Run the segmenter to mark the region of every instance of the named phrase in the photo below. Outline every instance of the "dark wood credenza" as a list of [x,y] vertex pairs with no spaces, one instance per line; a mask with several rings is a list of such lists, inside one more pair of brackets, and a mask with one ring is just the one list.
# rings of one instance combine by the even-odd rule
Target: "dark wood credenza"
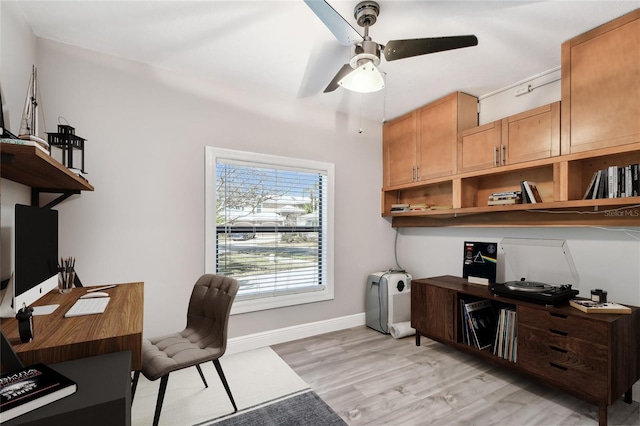
[[[551,387],[561,390],[599,406],[599,425],[607,425],[607,408],[623,395],[626,403],[632,403],[632,385],[640,379],[640,308],[632,307],[632,314],[587,314],[567,305],[551,307],[493,295],[487,286],[471,284],[465,279],[451,275],[413,280],[411,295],[411,326],[416,329],[416,344],[420,346],[420,337],[424,336],[504,367],[528,375]],[[497,357],[490,348],[482,350],[464,343],[461,315],[460,300],[470,296],[491,300],[496,309],[507,307],[515,309],[517,320],[517,360],[513,362]]]

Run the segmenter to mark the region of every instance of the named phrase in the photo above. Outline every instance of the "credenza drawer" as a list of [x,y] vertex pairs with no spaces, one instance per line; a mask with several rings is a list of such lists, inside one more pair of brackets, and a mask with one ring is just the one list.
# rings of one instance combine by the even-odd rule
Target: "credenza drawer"
[[579,339],[560,336],[538,329],[522,326],[518,330],[518,348],[517,361],[519,368],[559,384],[576,388],[589,395],[601,398],[607,397],[608,363],[608,352],[606,346],[593,344]]
[[543,309],[537,309],[524,306],[518,306],[518,326],[524,325],[544,330],[557,335],[583,340],[591,344],[608,345],[608,328],[606,324],[601,322],[559,313]]

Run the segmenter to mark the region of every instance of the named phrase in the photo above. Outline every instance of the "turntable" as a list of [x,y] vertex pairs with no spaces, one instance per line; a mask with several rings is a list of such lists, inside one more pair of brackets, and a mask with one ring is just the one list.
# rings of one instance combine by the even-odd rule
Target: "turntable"
[[578,290],[572,289],[572,285],[578,285],[578,275],[566,242],[561,240],[527,239],[504,238],[500,245],[509,266],[516,277],[520,277],[519,281],[508,281],[502,284],[496,283],[490,285],[492,294],[547,305],[557,305],[565,303],[579,294]]
[[564,284],[557,286],[544,283],[521,280],[522,281],[512,281],[501,284],[491,284],[491,290],[493,294],[536,303],[548,305],[558,305],[566,302],[578,295],[579,291],[571,288],[572,284]]

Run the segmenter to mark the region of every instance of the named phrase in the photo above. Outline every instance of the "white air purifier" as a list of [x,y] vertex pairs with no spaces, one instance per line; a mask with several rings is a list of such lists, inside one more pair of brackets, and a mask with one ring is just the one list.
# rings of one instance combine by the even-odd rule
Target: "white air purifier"
[[402,334],[407,334],[410,321],[410,310],[411,302],[410,298],[411,282],[412,276],[406,272],[387,271],[373,273],[368,277],[366,287],[366,325],[382,333],[395,335],[402,328]]

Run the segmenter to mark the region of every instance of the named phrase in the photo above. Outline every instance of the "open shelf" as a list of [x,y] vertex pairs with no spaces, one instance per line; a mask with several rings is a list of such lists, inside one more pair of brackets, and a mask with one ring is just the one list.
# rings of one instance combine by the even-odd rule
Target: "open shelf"
[[[393,227],[446,226],[591,226],[637,226],[640,220],[640,196],[618,198],[582,199],[594,173],[613,165],[624,166],[640,162],[640,142],[590,152],[555,157],[473,172],[468,172],[401,187],[382,188],[382,215],[392,218]],[[490,194],[496,192],[520,190],[520,183],[524,180],[536,182],[544,203],[488,206],[487,201]],[[452,208],[405,212],[390,212],[393,203],[422,204],[451,207]]]
[[93,191],[94,187],[86,181],[76,175],[49,155],[34,146],[6,144],[2,144],[2,158],[1,177],[35,188],[54,190],[68,190]]

